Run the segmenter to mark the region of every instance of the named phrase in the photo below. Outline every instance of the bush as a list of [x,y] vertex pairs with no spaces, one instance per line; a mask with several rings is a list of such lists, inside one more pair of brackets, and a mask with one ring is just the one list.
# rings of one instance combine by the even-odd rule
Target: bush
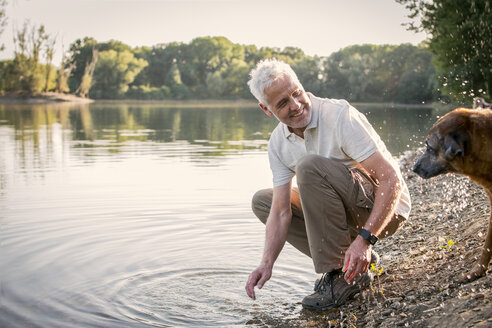
[[161,100],[170,98],[170,89],[166,86],[161,86],[160,88],[156,87],[152,87],[143,85],[133,86],[125,93],[125,98],[131,99],[148,100]]

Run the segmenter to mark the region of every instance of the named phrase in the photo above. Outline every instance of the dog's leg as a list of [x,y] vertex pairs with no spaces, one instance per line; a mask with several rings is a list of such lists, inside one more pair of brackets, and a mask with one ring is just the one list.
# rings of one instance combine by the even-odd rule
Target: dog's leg
[[490,209],[491,213],[489,221],[488,230],[481,256],[479,261],[474,266],[470,272],[466,274],[463,278],[464,281],[472,281],[481,277],[485,275],[488,269],[490,261],[492,254],[492,191],[486,190],[487,195],[490,201]]

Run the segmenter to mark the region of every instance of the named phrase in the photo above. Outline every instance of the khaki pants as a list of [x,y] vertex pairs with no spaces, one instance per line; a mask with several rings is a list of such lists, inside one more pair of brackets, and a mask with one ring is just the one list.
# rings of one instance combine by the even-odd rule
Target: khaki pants
[[[368,218],[373,206],[375,185],[369,177],[358,170],[349,170],[345,165],[318,155],[307,155],[300,160],[297,166],[297,180],[298,188],[293,188],[291,194],[292,220],[288,233],[287,241],[300,251],[312,258],[316,273],[329,272],[342,267],[346,250],[356,237]],[[252,210],[265,225],[270,211],[273,193],[273,189],[262,189],[255,194],[252,201]],[[404,221],[403,217],[395,215],[379,237],[383,238],[394,234]]]

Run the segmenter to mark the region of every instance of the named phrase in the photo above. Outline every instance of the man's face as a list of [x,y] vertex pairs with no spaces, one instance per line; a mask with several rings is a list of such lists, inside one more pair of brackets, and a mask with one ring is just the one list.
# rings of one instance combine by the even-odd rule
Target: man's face
[[264,110],[266,114],[270,116],[274,115],[279,121],[294,129],[299,129],[303,130],[309,123],[311,120],[312,113],[310,100],[300,83],[292,80],[291,76],[282,76],[275,81],[271,86],[265,89],[265,93],[268,104],[265,106],[260,103],[260,107]]

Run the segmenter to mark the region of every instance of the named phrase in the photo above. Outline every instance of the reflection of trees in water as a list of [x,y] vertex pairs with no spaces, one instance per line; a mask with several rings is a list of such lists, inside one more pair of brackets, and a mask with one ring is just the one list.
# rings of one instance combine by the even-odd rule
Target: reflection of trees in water
[[19,172],[30,175],[30,179],[44,178],[44,168],[56,166],[63,158],[64,150],[67,146],[64,130],[70,127],[69,117],[70,107],[60,106],[54,105],[33,105],[29,106],[21,105],[0,105],[0,120],[6,127],[5,133],[0,134],[1,143],[6,145],[0,154],[0,188],[5,188],[7,183],[14,181],[14,173]]
[[[9,126],[13,126],[15,139],[15,153],[22,165],[46,165],[58,150],[55,145],[62,145],[67,148],[74,147],[104,147],[110,152],[117,152],[126,141],[151,142],[164,143],[182,141],[187,143],[206,146],[208,150],[203,153],[209,156],[220,156],[234,149],[264,148],[270,134],[277,124],[276,120],[268,117],[256,108],[176,108],[164,107],[157,104],[95,104],[59,104],[20,106],[16,105],[0,105],[0,119]],[[381,105],[360,105],[356,107],[364,113],[394,155],[420,146],[439,113],[431,108],[392,108]],[[256,144],[253,140],[263,140]],[[79,141],[75,146],[73,141]]]
[[[186,141],[190,142],[201,141],[208,141],[219,149],[227,148],[230,141],[261,139],[266,140],[277,123],[255,108],[168,108],[155,105],[105,104],[82,104],[78,105],[56,104],[46,105],[18,105],[10,106],[0,105],[0,116],[2,120],[7,121],[9,126],[13,126],[18,140],[23,148],[28,142],[33,149],[38,149],[41,143],[49,143],[53,141],[52,131],[55,126],[65,132],[59,135],[63,142],[72,141],[88,141],[88,145],[95,146],[94,141],[113,141],[116,148],[121,143],[129,140],[163,142]],[[235,144],[229,147],[237,149],[239,145]]]
[[80,108],[81,125],[82,123],[83,130],[85,137],[86,140],[94,141],[95,138],[93,128],[92,119],[90,111],[88,106],[84,106]]

